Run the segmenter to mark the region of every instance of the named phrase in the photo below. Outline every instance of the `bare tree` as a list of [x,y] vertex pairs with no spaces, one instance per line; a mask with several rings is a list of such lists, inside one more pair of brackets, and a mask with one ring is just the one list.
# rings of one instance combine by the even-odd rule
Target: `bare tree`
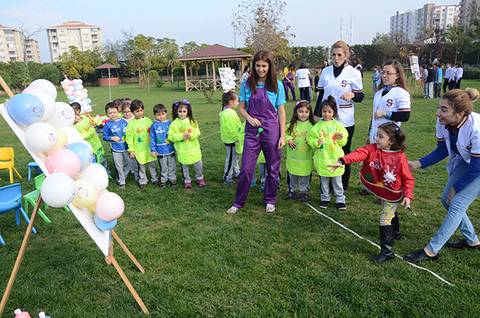
[[22,45],[23,57],[23,63],[24,83],[24,88],[26,88],[26,72],[27,52],[27,39],[31,38],[32,36],[40,32],[44,31],[44,30],[40,25],[36,30],[32,31],[31,30],[25,27],[25,23],[21,22],[21,27],[20,25],[19,31],[22,36],[23,41]]

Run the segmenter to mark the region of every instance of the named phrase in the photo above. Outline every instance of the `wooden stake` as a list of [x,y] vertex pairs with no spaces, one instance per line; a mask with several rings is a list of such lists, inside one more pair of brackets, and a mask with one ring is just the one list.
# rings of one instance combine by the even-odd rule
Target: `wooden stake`
[[14,96],[14,95],[6,83],[0,75],[0,83],[3,88],[10,98]]
[[[41,196],[39,193],[35,206],[31,215],[30,222],[27,227],[27,229],[18,255],[13,269],[8,283],[0,305],[0,317],[2,316],[16,277],[18,272],[30,237],[40,206],[42,201]],[[4,83],[2,78],[1,82],[2,81]]]
[[[136,259],[130,251],[129,251],[127,247],[119,237],[113,229],[112,228],[111,232],[113,236],[120,245],[125,252],[135,264],[140,271],[141,273],[145,273],[145,271],[144,269]],[[113,256],[113,253],[112,254]]]

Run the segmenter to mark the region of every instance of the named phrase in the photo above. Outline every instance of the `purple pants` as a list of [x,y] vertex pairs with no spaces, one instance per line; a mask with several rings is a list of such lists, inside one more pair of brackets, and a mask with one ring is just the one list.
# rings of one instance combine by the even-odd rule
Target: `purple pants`
[[290,89],[292,94],[294,102],[296,100],[295,89],[295,88],[292,82],[289,82],[285,80],[283,80],[283,82],[285,93],[286,101],[290,100],[289,99],[288,94],[288,89]]

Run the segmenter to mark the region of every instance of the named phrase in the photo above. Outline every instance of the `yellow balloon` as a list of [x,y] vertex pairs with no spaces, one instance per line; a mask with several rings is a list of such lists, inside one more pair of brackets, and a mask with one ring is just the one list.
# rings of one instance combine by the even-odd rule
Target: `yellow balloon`
[[79,179],[74,182],[77,188],[77,192],[74,201],[73,199],[73,204],[80,207],[88,207],[94,204],[98,198],[98,192],[94,185],[90,181]]
[[52,152],[58,149],[62,149],[66,148],[68,144],[68,140],[67,136],[64,131],[57,127],[54,127],[57,132],[58,136],[58,141],[56,145],[53,149],[50,150],[50,152]]

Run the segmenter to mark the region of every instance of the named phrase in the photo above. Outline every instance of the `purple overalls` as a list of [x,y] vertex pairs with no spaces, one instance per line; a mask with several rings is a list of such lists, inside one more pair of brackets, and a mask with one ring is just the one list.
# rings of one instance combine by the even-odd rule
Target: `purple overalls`
[[[275,205],[277,192],[278,182],[281,161],[282,149],[277,149],[280,135],[280,131],[279,122],[276,109],[269,100],[266,89],[256,87],[256,94],[250,95],[247,112],[251,117],[255,118],[261,122],[261,126],[256,128],[246,122],[245,132],[244,147],[242,158],[242,165],[238,180],[236,195],[236,199],[232,206],[239,208],[243,208],[249,192],[252,180],[260,151],[262,149],[265,156],[268,176],[265,183],[264,200],[266,204],[271,204]],[[259,127],[264,128],[259,134]],[[248,88],[248,82],[245,87]]]
[[286,101],[290,100],[289,99],[288,94],[288,89],[290,89],[292,93],[292,96],[294,101],[296,100],[295,89],[295,88],[292,82],[294,78],[293,79],[293,75],[290,71],[286,76],[290,81],[290,82],[288,81],[284,78],[282,81],[282,82],[284,86]]

